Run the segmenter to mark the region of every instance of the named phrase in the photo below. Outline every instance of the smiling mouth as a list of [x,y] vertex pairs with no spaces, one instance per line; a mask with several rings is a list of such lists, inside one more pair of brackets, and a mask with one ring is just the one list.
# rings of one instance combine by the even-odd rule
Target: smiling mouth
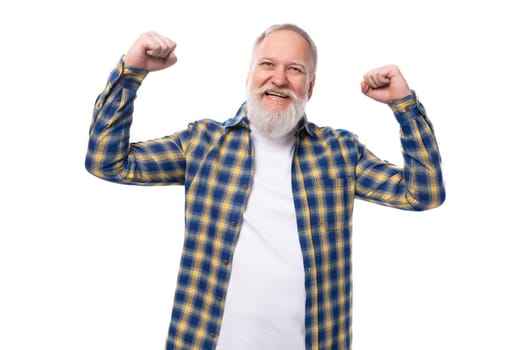
[[289,98],[289,95],[275,91],[266,91],[264,94],[267,96],[271,96],[285,99]]

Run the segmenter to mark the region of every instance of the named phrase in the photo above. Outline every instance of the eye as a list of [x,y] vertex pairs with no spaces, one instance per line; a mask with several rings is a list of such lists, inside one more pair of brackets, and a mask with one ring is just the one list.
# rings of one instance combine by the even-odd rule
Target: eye
[[303,74],[304,72],[304,71],[301,67],[295,66],[291,66],[288,68],[292,73],[297,74]]
[[268,61],[263,61],[261,62],[260,63],[260,64],[262,67],[269,68],[273,67],[274,65],[272,62]]

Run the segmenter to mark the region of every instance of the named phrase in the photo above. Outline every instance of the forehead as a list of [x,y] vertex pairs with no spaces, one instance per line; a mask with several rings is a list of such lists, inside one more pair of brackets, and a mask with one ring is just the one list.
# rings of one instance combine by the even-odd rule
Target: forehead
[[311,61],[312,57],[311,51],[308,42],[299,34],[291,30],[280,30],[271,33],[262,40],[255,50],[255,59],[267,58],[290,61],[296,62],[304,64]]

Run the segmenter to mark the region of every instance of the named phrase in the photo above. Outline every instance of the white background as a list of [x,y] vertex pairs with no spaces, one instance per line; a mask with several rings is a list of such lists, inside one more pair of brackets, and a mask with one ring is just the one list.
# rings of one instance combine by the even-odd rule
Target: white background
[[140,33],[153,29],[177,41],[178,64],[168,70],[150,74],[139,92],[132,135],[137,140],[167,135],[204,116],[222,120],[233,114],[244,98],[244,85],[252,42],[261,31],[273,23],[292,22],[307,28],[319,47],[318,82],[307,110],[311,122],[353,130],[374,153],[393,162],[401,161],[397,126],[388,108],[361,95],[358,85],[364,72],[388,63],[398,64],[412,88],[416,90],[434,124],[442,154],[448,197],[442,208],[415,214],[357,201],[354,215],[354,350],[397,349],[486,349],[525,350],[525,253],[523,146],[523,34],[525,27],[518,1],[358,1],[359,5],[342,1],[109,1],[83,1],[21,1],[0,5],[1,190],[0,241],[0,349],[104,350],[109,349],[162,349],[168,327],[183,234],[183,193],[180,187],[135,187],[107,183],[88,174],[83,165],[93,104],[113,67]]

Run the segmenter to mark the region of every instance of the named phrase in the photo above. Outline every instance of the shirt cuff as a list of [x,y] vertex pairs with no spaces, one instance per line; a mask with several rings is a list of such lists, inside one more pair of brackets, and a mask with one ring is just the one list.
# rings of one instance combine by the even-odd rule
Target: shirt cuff
[[120,82],[125,88],[136,91],[138,89],[148,73],[146,70],[141,69],[125,64],[123,59],[124,57],[122,55],[117,66],[116,71],[118,74]]
[[422,116],[426,117],[426,112],[424,107],[419,101],[415,92],[412,89],[412,94],[398,100],[396,100],[388,104],[394,113],[395,116],[399,123],[402,124],[408,122],[413,119],[417,117]]

